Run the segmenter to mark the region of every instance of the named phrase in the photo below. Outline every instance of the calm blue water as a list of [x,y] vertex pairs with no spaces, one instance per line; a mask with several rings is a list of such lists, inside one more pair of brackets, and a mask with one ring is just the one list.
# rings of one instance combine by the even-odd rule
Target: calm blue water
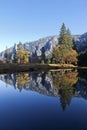
[[8,74],[0,75],[0,130],[50,130],[48,129],[57,130],[81,130],[87,130],[87,84],[86,79],[82,79],[84,78],[78,76],[78,72],[52,72],[43,73],[45,72],[42,72],[38,73],[28,73],[12,74]]

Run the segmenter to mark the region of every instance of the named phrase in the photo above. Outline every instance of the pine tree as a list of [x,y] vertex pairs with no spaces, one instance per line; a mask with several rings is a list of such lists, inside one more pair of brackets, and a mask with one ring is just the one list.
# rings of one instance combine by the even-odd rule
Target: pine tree
[[73,48],[73,42],[71,33],[68,27],[67,31],[66,36],[67,34],[67,44],[66,45],[69,50]]
[[67,33],[66,27],[64,23],[63,23],[60,31],[60,35],[59,44],[61,45],[66,43],[67,41],[66,35]]
[[[64,23],[63,23],[60,31],[59,46],[54,48],[53,49],[52,54],[53,58],[55,58],[56,63],[66,63],[64,62],[71,63],[75,63],[76,65],[77,61],[77,55],[76,51],[73,51],[73,43],[72,36],[69,29],[66,29],[66,27]],[[72,59],[71,57],[72,55]]]
[[23,50],[23,47],[21,42],[19,42],[19,44],[17,46],[17,50]]
[[65,63],[65,57],[68,51],[67,46],[68,37],[67,36],[67,30],[65,24],[63,22],[60,32],[60,37],[59,41],[60,49],[61,58],[60,61],[61,63]]
[[60,32],[60,38],[59,43],[60,45],[64,45],[65,48],[69,50],[72,49],[73,45],[73,43],[71,33],[69,29],[69,27],[67,30],[65,24],[63,22]]

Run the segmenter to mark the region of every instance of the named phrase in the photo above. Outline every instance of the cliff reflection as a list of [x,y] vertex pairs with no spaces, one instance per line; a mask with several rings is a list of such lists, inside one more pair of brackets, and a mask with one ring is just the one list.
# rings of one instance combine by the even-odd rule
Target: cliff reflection
[[22,91],[24,89],[28,91],[29,90],[35,91],[39,93],[44,94],[48,96],[53,96],[58,97],[59,95],[61,105],[64,111],[66,107],[66,106],[70,105],[70,104],[72,97],[82,97],[86,99],[87,99],[87,84],[79,77],[78,76],[78,72],[76,71],[64,70],[60,70],[57,72],[52,71],[48,72],[43,72],[37,73],[39,72],[31,73],[22,73],[10,74],[6,74],[0,75],[0,79],[6,83],[12,86],[14,86],[15,89],[19,89],[19,91]]

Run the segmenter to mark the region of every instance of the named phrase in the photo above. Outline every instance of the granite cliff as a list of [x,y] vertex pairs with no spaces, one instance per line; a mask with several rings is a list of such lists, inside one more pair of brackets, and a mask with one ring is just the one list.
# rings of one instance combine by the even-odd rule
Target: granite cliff
[[[40,39],[36,41],[23,43],[23,48],[26,50],[30,52],[30,59],[32,60],[33,57],[37,57],[41,58],[42,53],[44,52],[45,56],[45,57],[50,59],[52,56],[52,52],[53,46],[54,48],[57,44],[58,46],[59,36],[57,35],[55,36],[51,36],[43,38]],[[75,35],[71,36],[74,38],[75,46],[76,50],[77,48],[78,53],[82,53],[86,51],[87,49],[87,33],[85,33],[81,35]],[[8,50],[9,54],[7,58],[11,57],[13,59],[15,51],[16,51],[17,45],[18,44],[14,44],[14,46],[10,48],[8,48]],[[3,59],[4,57],[5,51],[2,51],[0,54],[0,59]]]

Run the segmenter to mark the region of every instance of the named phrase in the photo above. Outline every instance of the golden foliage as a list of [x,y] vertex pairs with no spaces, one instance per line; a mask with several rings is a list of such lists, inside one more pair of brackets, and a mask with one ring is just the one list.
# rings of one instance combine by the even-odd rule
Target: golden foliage
[[29,75],[28,73],[24,73],[22,74],[23,73],[15,75],[16,80],[17,84],[17,88],[21,90],[22,90],[22,88],[24,85],[25,84],[30,82]]
[[24,63],[25,64],[29,62],[29,55],[30,53],[28,51],[24,50],[17,50],[16,55],[15,53],[15,58],[17,61],[17,63]]
[[66,58],[65,59],[66,63],[75,63],[76,64],[78,60],[77,59],[78,53],[74,50],[73,49],[67,52],[69,53],[66,54]]
[[63,110],[65,110],[67,104],[68,105],[69,105],[71,101],[72,97],[73,96],[75,91],[74,86],[77,82],[78,78],[77,79],[78,72],[74,71],[76,72],[64,72],[64,70],[62,70],[59,74],[59,72],[54,74],[53,76],[54,78],[53,79],[53,83],[55,87],[57,90],[58,92],[59,90],[60,98],[61,105]]
[[78,73],[79,72],[64,72],[64,70],[62,70],[59,74],[59,72],[54,74],[53,77],[53,82],[54,86],[58,87],[59,88],[68,87],[69,86],[70,87],[74,85],[74,83],[75,85],[78,79],[77,77]]

